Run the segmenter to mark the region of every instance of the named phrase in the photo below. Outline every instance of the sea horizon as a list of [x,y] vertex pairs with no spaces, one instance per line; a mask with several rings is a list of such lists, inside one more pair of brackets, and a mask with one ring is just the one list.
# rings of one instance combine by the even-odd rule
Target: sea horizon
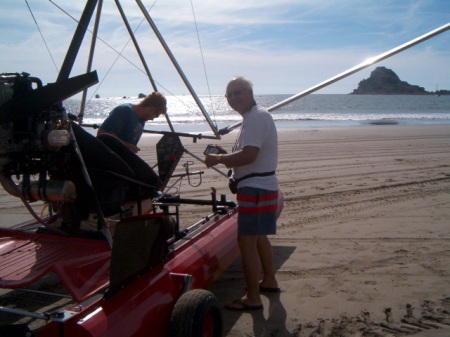
[[[450,124],[450,96],[418,95],[362,95],[340,94],[312,94],[274,111],[271,113],[278,128],[344,127],[380,125],[417,125]],[[168,96],[168,115],[176,131],[181,132],[205,132],[211,130],[205,118],[191,96],[181,95],[179,96]],[[87,101],[82,124],[101,124],[115,106],[126,103],[136,103],[141,100],[136,97],[109,97],[105,98],[93,98]],[[199,96],[202,103],[210,118],[219,129],[240,121],[242,116],[231,110],[222,94],[213,96]],[[275,94],[277,95],[255,95],[255,99],[259,105],[268,108],[290,97],[291,95]],[[162,117],[146,123],[146,129],[156,131],[170,131],[166,118]],[[64,102],[67,111],[75,115],[79,114],[80,99],[71,99]]]

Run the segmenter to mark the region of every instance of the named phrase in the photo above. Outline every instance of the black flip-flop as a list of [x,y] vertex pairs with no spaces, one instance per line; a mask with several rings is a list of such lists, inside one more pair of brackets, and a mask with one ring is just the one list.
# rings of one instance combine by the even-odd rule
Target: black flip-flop
[[281,291],[281,289],[279,288],[267,287],[259,286],[259,291],[262,293],[280,293]]
[[[263,305],[249,305],[245,303],[240,299],[237,299],[232,302],[224,306],[226,309],[236,311],[246,311],[257,310],[261,310],[263,309]],[[239,307],[231,306],[234,304],[239,305],[241,306]]]

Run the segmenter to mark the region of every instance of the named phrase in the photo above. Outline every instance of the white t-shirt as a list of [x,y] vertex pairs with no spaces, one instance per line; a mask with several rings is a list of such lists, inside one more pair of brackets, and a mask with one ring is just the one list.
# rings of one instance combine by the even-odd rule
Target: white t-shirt
[[[233,168],[233,173],[235,180],[252,173],[263,173],[277,170],[278,156],[278,140],[276,127],[272,117],[268,111],[254,104],[251,110],[244,114],[240,135],[237,142],[236,151],[248,146],[253,146],[259,148],[259,152],[255,161],[250,164]],[[275,174],[270,176],[257,177],[253,177],[245,179],[238,184],[239,188],[246,186],[251,187],[260,188],[268,190],[278,190],[278,181]]]

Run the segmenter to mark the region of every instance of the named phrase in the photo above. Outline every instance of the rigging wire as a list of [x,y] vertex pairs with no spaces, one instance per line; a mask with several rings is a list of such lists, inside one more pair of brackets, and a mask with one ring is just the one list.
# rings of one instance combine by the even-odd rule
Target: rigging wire
[[[106,79],[106,78],[120,57],[127,61],[129,63],[146,76],[147,76],[144,70],[123,55],[123,51],[131,40],[130,38],[120,52],[103,39],[97,35],[97,39],[98,39],[118,55],[111,66],[108,70],[106,74],[100,82],[96,89],[92,95],[88,103],[89,103],[98,91],[102,84]],[[52,0],[48,0],[56,7],[62,12],[78,24],[80,20],[78,20]],[[175,97],[175,94],[168,89],[160,83],[155,80],[158,85],[170,94]],[[142,20],[135,30],[135,32],[138,30],[142,23],[146,19],[142,19]],[[150,6],[149,11],[153,8],[158,0],[155,0],[153,4]],[[92,34],[92,31],[89,29],[86,30]]]
[[[106,79],[109,74],[119,59],[120,57],[124,57],[123,54],[124,51],[129,44],[132,39],[130,37],[123,47],[119,52],[116,51],[118,55],[109,68],[102,80],[99,84],[95,91],[92,95],[90,100],[92,100],[92,99],[99,89],[100,87]],[[133,32],[133,34],[135,34],[145,20],[146,19],[142,19]],[[148,10],[149,11],[153,8],[158,0],[155,0]],[[138,69],[142,72],[147,76],[147,75],[142,69]],[[159,85],[159,83],[155,81],[158,85]]]
[[[147,77],[147,75],[144,70],[123,55],[123,52],[128,45],[131,39],[128,40],[120,52],[103,39],[97,35],[96,39],[97,38],[117,54],[117,56],[98,85],[93,92],[89,100],[86,105],[90,103],[106,79],[119,59],[122,58],[128,62]],[[70,18],[78,24],[79,24],[79,20],[78,20],[65,10],[53,1],[49,0],[50,4],[51,3]],[[144,20],[144,18],[136,28],[135,32],[138,30]],[[155,0],[151,6],[149,10],[155,5],[158,0]],[[87,27],[87,31],[92,34],[94,33]],[[161,84],[155,81],[159,85],[164,88]]]
[[[121,57],[142,73],[147,76],[144,70],[123,55],[124,50],[131,40],[131,38],[127,41],[125,45],[120,52],[103,39],[97,35],[97,39],[98,39],[118,55],[111,66],[94,91],[87,104],[91,102],[95,95],[98,91],[108,75],[120,57]],[[79,20],[78,20],[56,3],[52,0],[47,0],[52,4],[79,25]],[[181,104],[185,105],[185,102],[163,85],[155,80],[159,87],[166,91],[170,95],[178,100]],[[206,68],[203,56],[202,50],[201,52],[204,68],[210,99],[212,100],[208,78],[206,74]],[[155,6],[158,0],[154,0],[153,4],[152,4],[148,10],[149,11]],[[142,19],[137,27],[134,32],[136,32],[140,27],[145,19]],[[197,31],[197,35],[201,51],[200,37],[199,37],[198,28]],[[214,119],[215,119],[215,116],[213,104],[211,103]],[[92,34],[94,33],[87,27],[87,31]],[[196,21],[195,18],[195,13],[194,16],[194,21]],[[217,122],[215,120],[216,126],[217,128]],[[196,28],[197,28],[197,24],[195,22]],[[191,3],[192,6],[192,0]]]
[[59,70],[58,66],[57,66],[52,54],[45,39],[39,26],[31,8],[29,5],[28,0],[25,0],[25,2],[35,23],[43,41],[49,54],[52,61],[54,65],[57,72],[58,74]]
[[208,90],[209,100],[210,98],[210,103],[216,128],[217,128],[217,124],[214,106],[211,93],[209,81],[206,66],[203,51],[200,38],[199,31],[196,18],[195,13],[193,2],[193,0],[190,0],[193,17],[196,30],[197,38],[199,46],[202,61],[204,73]]
[[[121,55],[119,51],[118,51],[112,46],[100,37],[98,35],[97,38],[112,50],[118,54],[124,59],[128,62],[138,70],[145,74],[145,72],[137,65],[127,58],[125,56]],[[50,4],[51,3],[61,11],[78,24],[79,24],[79,21],[52,0],[49,0]],[[94,33],[88,28],[87,31],[92,34]]]

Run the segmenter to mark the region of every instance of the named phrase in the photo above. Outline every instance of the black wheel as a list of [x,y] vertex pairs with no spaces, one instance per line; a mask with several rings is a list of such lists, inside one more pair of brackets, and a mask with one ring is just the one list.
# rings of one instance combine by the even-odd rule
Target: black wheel
[[222,313],[218,303],[217,297],[211,292],[201,289],[195,289],[185,293],[180,297],[176,303],[171,316],[170,330],[170,337],[222,337],[223,327]]

